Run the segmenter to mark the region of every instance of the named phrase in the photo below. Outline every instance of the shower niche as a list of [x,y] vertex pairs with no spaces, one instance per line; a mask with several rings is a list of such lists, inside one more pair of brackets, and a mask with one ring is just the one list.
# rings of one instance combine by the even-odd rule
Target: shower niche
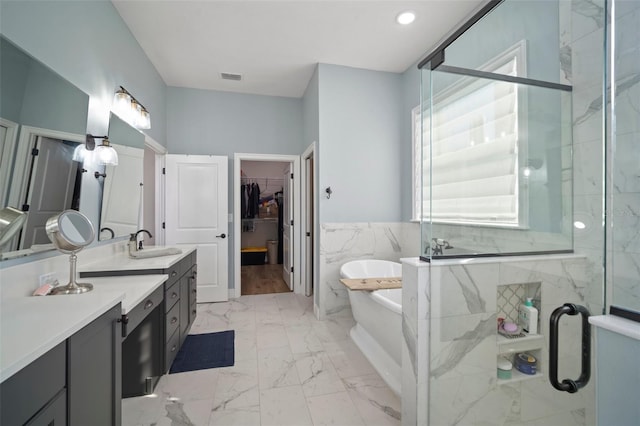
[[[544,341],[541,326],[541,282],[497,285],[496,298],[496,310],[497,326],[496,341],[497,351],[496,362],[498,377],[498,384],[502,384],[541,377],[543,373],[541,368],[542,364]],[[538,310],[537,327],[537,333],[528,333],[522,330],[519,319],[519,308],[528,298],[532,299],[534,307]],[[520,370],[516,365],[520,363]]]

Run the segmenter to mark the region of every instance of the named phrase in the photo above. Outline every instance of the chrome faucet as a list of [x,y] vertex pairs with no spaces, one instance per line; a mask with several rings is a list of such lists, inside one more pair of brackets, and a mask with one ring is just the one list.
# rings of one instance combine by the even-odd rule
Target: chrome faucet
[[142,232],[145,232],[151,238],[153,238],[152,234],[147,230],[146,229],[143,229],[139,230],[135,233],[130,234],[130,239],[128,244],[129,252],[129,253],[144,249],[143,248],[143,240],[140,241],[138,246],[137,239],[138,235]]

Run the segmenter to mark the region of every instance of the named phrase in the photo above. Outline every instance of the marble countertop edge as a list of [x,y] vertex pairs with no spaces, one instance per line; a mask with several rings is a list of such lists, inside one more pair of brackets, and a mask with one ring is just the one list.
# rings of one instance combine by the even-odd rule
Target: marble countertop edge
[[599,315],[589,317],[590,324],[603,329],[620,334],[635,340],[640,341],[640,323],[624,318],[613,315]]

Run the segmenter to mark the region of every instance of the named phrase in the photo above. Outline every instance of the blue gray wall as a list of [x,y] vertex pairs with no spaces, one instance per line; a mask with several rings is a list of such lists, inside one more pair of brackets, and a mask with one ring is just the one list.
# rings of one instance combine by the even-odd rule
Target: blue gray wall
[[167,148],[171,154],[209,154],[233,156],[233,152],[283,154],[299,154],[303,151],[302,130],[302,99],[242,94],[238,93],[169,87],[167,91]]
[[109,1],[4,1],[0,3],[0,30],[5,37],[39,60],[90,96],[88,124],[88,132],[95,134],[105,134],[108,129],[109,113],[115,90],[120,85],[124,86],[150,111],[153,127],[145,132],[160,143],[166,145],[165,125],[166,121],[165,96],[167,87],[113,6]]
[[[401,147],[408,142],[402,140],[401,119],[402,87],[400,74],[365,70],[333,65],[319,64],[319,150],[320,222],[401,222],[402,182],[401,177]],[[324,197],[324,189],[331,186],[333,193],[330,200]]]
[[[127,88],[151,112],[152,128],[145,132],[159,143],[166,145],[166,85],[120,17],[110,1],[11,1],[1,0],[0,5],[0,31],[5,37],[81,90],[89,95],[89,111],[86,131],[93,134],[106,134],[108,130],[110,110],[116,88],[121,85]],[[81,210],[94,223],[99,223],[101,189],[98,182],[85,179],[83,183]],[[55,255],[50,252],[1,263],[0,268]]]

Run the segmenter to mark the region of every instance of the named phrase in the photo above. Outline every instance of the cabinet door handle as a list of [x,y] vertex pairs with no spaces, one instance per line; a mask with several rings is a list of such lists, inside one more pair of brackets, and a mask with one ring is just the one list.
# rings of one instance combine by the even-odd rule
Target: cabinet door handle
[[[590,314],[586,307],[569,303],[567,303],[558,308],[551,314],[550,321],[549,366],[549,379],[553,387],[558,390],[570,393],[574,393],[588,384],[590,377],[590,366],[591,362],[590,353],[590,345],[591,339],[590,326],[588,320]],[[558,366],[558,330],[560,317],[565,314],[572,316],[579,314],[582,316],[582,341],[581,356],[582,360],[581,373],[578,379],[574,380],[570,379],[565,379],[559,382],[557,378]]]
[[174,299],[178,296],[177,293],[173,292],[171,296],[171,299]]
[[177,275],[177,271],[173,270],[171,273],[171,277],[175,277]]
[[170,322],[170,324],[174,324],[179,320],[175,317],[173,317]]
[[171,352],[175,352],[176,348],[177,348],[176,345],[173,345],[171,349]]
[[154,305],[154,302],[151,300],[147,300],[144,306],[145,311],[146,310],[150,308]]

